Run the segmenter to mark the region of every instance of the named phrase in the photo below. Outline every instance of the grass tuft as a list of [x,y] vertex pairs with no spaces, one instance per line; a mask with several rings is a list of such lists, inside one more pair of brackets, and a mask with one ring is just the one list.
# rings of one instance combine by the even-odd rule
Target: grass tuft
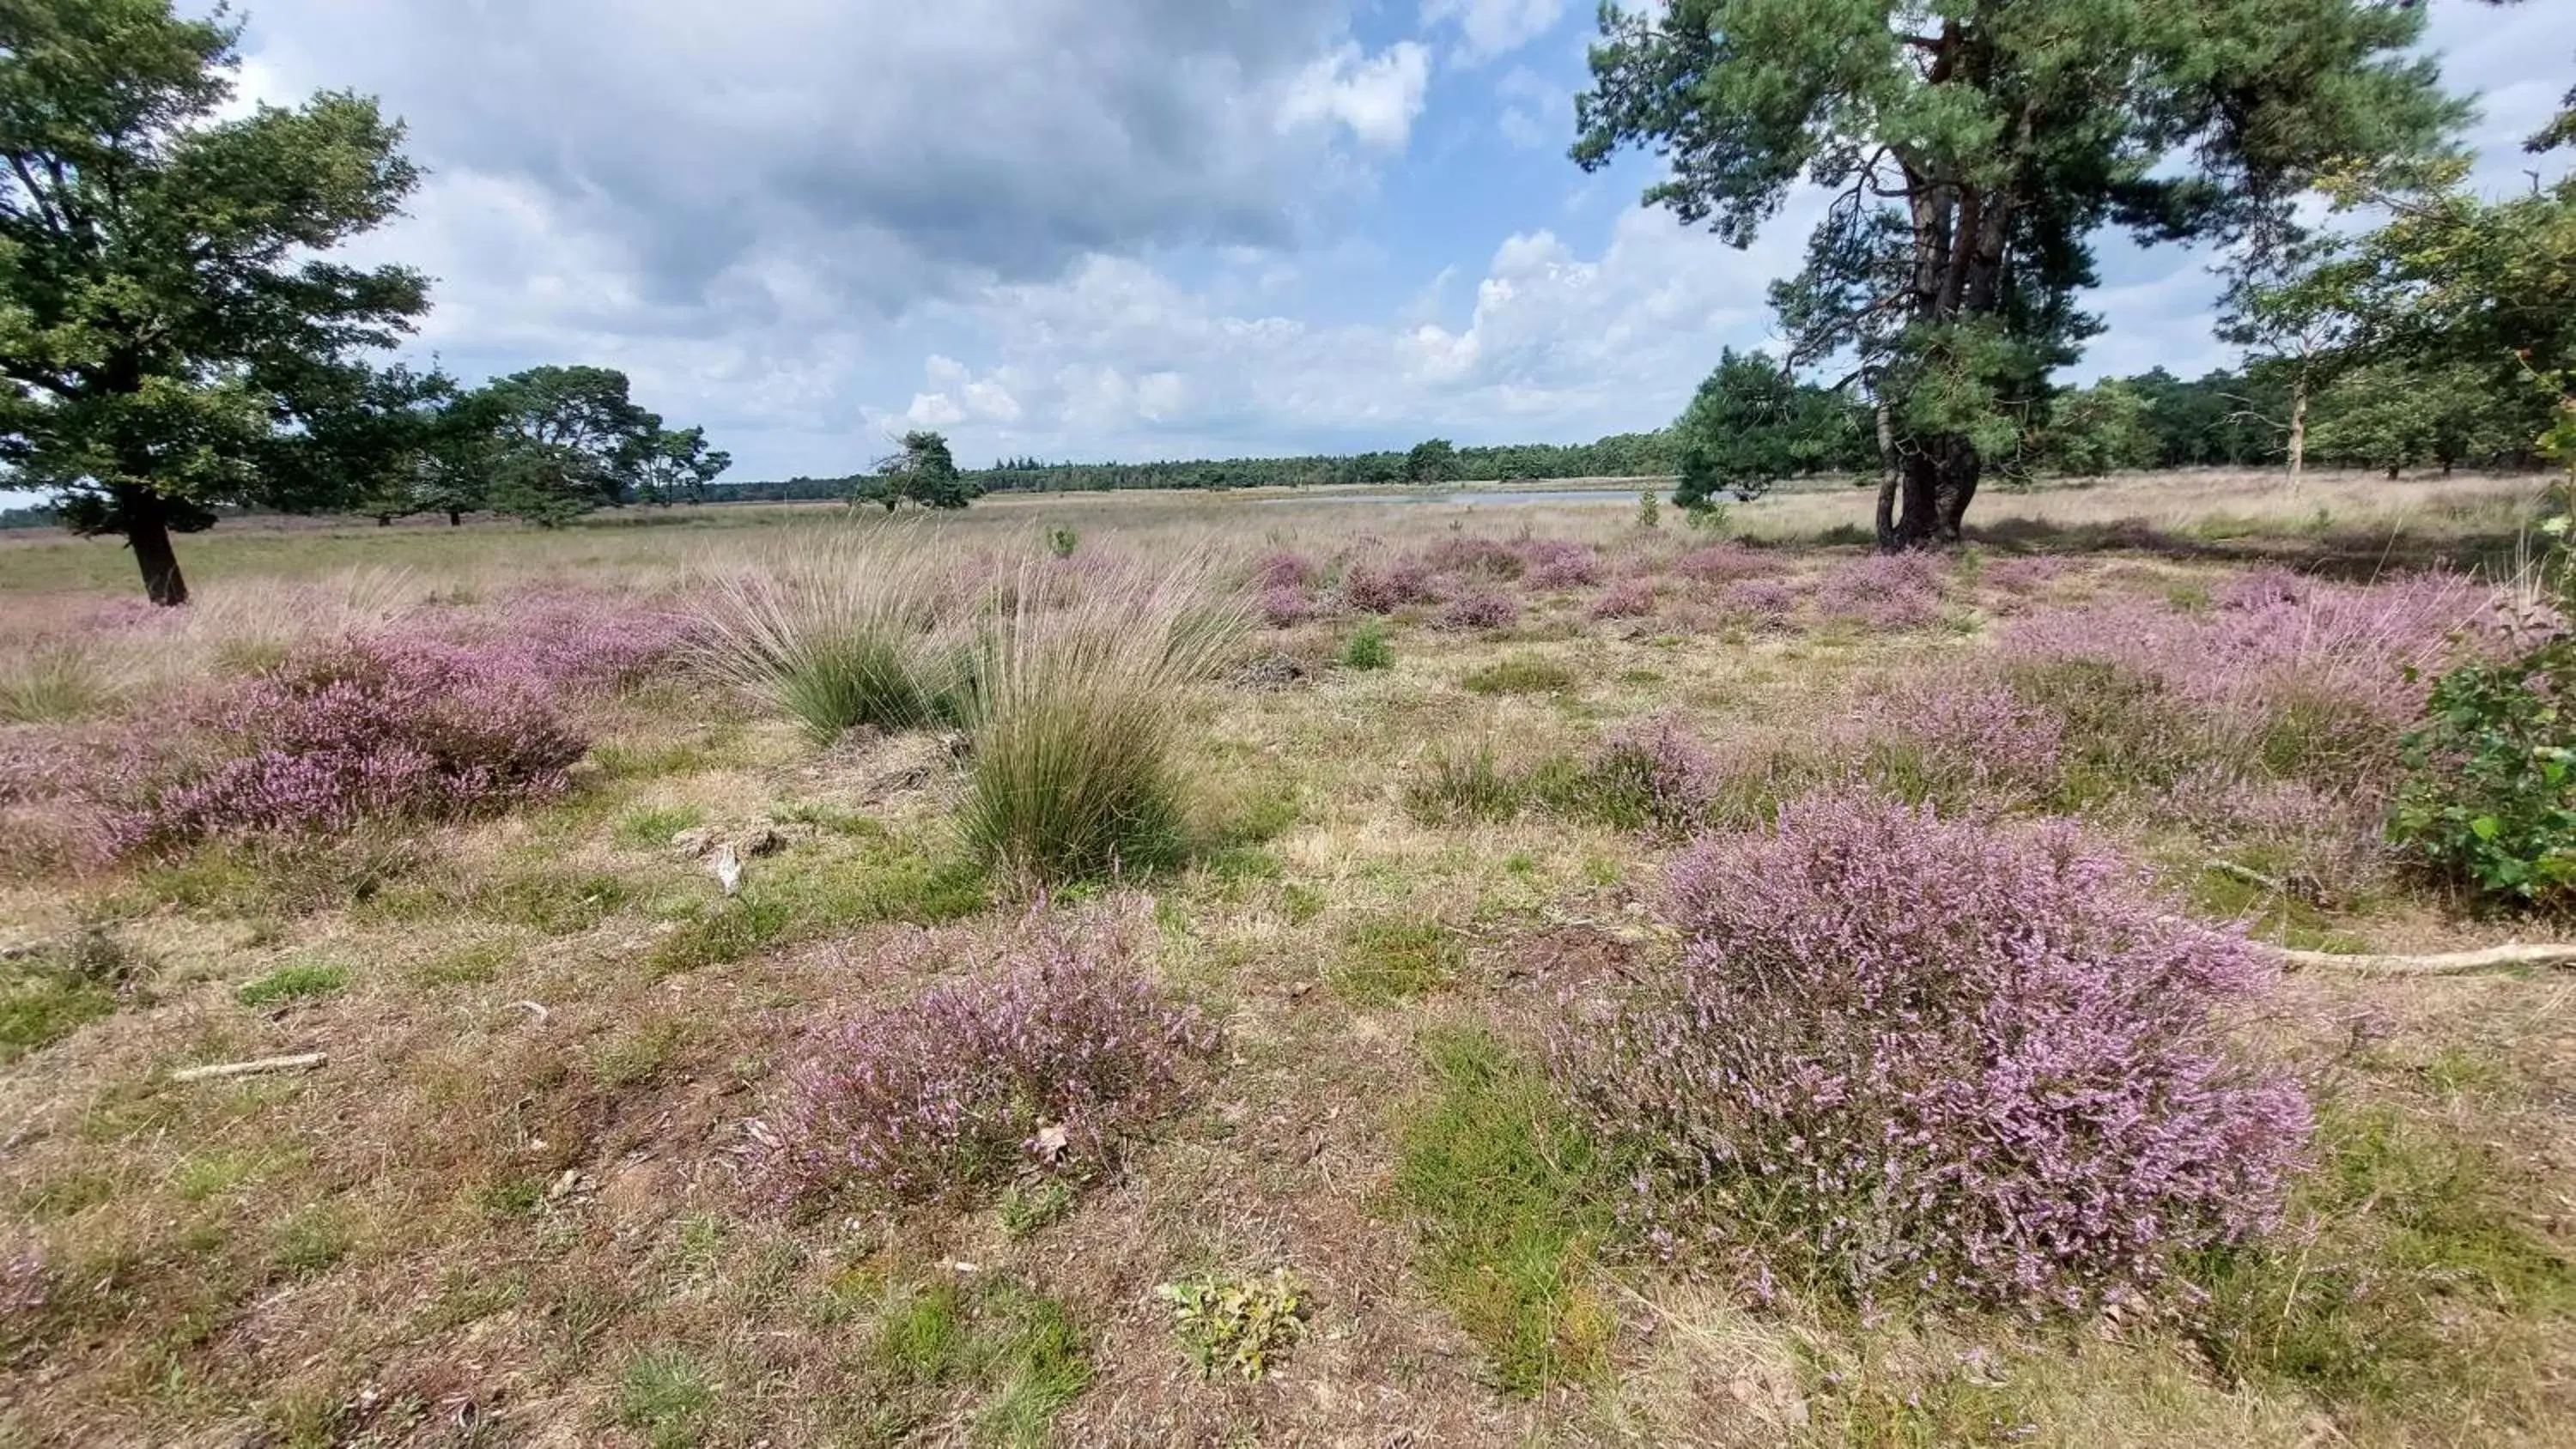
[[1390,917],[1360,922],[1345,934],[1342,951],[1328,979],[1336,993],[1357,1005],[1375,1005],[1408,1000],[1435,990],[1453,980],[1464,966],[1464,953],[1454,932],[1436,920]]
[[1594,1145],[1566,1111],[1541,1071],[1483,1031],[1446,1029],[1427,1035],[1422,1045],[1435,1087],[1403,1126],[1392,1190],[1393,1204],[1419,1226],[1419,1267],[1434,1292],[1485,1351],[1494,1381],[1507,1392],[1533,1397],[1553,1387],[1596,1380],[1604,1371],[1615,1322],[1586,1270],[1593,1248],[1610,1225]]
[[236,997],[243,1005],[256,1007],[315,999],[337,993],[347,985],[349,971],[342,965],[326,962],[300,962],[282,966],[237,988]]

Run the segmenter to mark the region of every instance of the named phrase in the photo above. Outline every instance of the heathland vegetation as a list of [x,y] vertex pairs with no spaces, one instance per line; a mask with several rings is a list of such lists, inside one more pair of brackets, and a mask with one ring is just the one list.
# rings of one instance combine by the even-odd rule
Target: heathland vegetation
[[[1199,465],[969,471],[928,431],[809,508],[606,511],[721,494],[704,434],[668,430],[605,368],[540,368],[471,387],[380,359],[427,298],[419,277],[328,260],[408,189],[398,129],[358,97],[226,111],[230,29],[151,0],[0,1],[0,430],[7,466],[94,536],[0,539],[0,1437],[29,1444],[2544,1444],[2576,1437],[2576,1043],[2555,974],[2576,959],[2576,591],[2566,468],[2576,444],[2576,182],[2493,202],[2466,189],[2414,9],[2340,0],[1904,5],[1701,0],[1606,15],[1577,158],[1638,142],[1674,161],[1655,199],[1740,241],[1799,173],[1841,196],[1780,304],[1791,355],[1729,354],[1670,430],[1556,450],[1455,447],[1243,466],[1260,483],[1676,474],[1675,504],[1175,494]],[[2229,242],[2239,372],[2052,386],[2083,334],[2088,237],[2110,223]],[[194,545],[184,586],[166,534],[246,504],[338,515],[293,527],[246,515]],[[2318,194],[2350,225],[2297,228]]]

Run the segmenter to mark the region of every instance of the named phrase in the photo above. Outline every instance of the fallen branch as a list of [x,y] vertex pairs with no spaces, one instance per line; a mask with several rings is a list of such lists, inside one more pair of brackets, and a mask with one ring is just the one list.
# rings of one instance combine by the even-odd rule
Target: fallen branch
[[232,1079],[249,1076],[316,1070],[327,1063],[327,1054],[322,1051],[179,1069],[170,1075],[173,1082],[187,1083]]
[[2284,966],[2289,970],[2320,969],[2372,976],[2448,976],[2524,967],[2576,968],[2576,943],[2509,944],[2469,951],[2420,955],[2356,954],[2275,948]]

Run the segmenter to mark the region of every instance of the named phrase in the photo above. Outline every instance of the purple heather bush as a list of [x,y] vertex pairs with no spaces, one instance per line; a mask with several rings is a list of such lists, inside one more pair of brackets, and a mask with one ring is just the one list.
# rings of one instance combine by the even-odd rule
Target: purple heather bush
[[124,805],[116,844],[131,849],[282,832],[344,830],[367,818],[455,819],[558,793],[588,744],[558,707],[559,681],[538,656],[516,651],[481,652],[444,642],[389,636],[352,636],[307,646],[210,706],[176,747],[140,751],[104,792]]
[[1723,583],[1768,577],[1781,571],[1781,565],[1770,556],[1737,543],[1723,542],[1695,549],[1684,554],[1673,563],[1672,571],[1685,578],[1704,583]]
[[552,681],[558,689],[570,692],[603,692],[634,687],[655,678],[679,657],[693,634],[688,618],[678,610],[573,589],[539,589],[507,596],[477,615],[458,639],[486,657],[493,669],[505,673],[523,672]]
[[1608,734],[1589,764],[1586,783],[1614,817],[1633,817],[1636,822],[1666,834],[1683,835],[1705,825],[1725,770],[1702,742],[1672,716],[1661,716],[1619,727]]
[[2025,556],[1996,560],[1985,565],[1981,575],[1984,581],[1996,589],[2009,594],[2027,594],[2065,573],[2068,566],[2066,559],[2050,556]]
[[2062,773],[2063,724],[2055,715],[2020,698],[2008,686],[1992,678],[1951,676],[1908,683],[1881,696],[1872,707],[1868,724],[1876,771],[1884,786],[1907,797],[1954,805],[1977,801],[2005,804],[2037,803],[2055,791]]
[[1548,591],[1597,585],[1604,575],[1604,564],[1598,550],[1588,544],[1562,539],[1533,538],[1520,542],[1519,551],[1525,565],[1524,580],[1532,591]]
[[1826,574],[1816,588],[1816,601],[1827,616],[1860,624],[1872,630],[1887,631],[1924,627],[1940,618],[1940,565],[1924,553],[1869,554],[1839,565]]
[[1796,613],[1801,596],[1793,585],[1781,579],[1767,578],[1737,581],[1728,585],[1721,596],[1721,605],[1731,613],[1741,615],[1757,627],[1771,629],[1785,627]]
[[2398,738],[2423,709],[2427,679],[2463,652],[2489,650],[2503,635],[2488,592],[2457,576],[2422,573],[2363,586],[2335,585],[2268,570],[2230,587],[2218,608],[2194,615],[2124,604],[2041,612],[2016,621],[2003,634],[2003,659],[2019,681],[2064,695],[2060,705],[2100,715],[2091,733],[2126,735],[2130,754],[2182,767],[2207,761],[2250,762],[2273,774],[2332,775],[2342,779],[2387,778],[2395,769]]
[[1574,1101],[1637,1164],[1623,1212],[1652,1247],[1680,1258],[1714,1257],[1757,1291],[1819,1292],[1869,1305],[1915,1296],[2050,1314],[2192,1292],[2176,1273],[2185,1255],[2262,1236],[2279,1223],[2287,1177],[2302,1164],[2312,1117],[2300,1087],[2239,1049],[2229,1019],[2270,983],[2269,957],[2238,933],[2181,917],[2132,869],[2090,847],[2065,821],[2015,829],[1956,821],[1874,797],[1839,792],[1786,804],[1773,830],[1703,840],[1668,873],[1669,911],[1688,942],[1681,962],[1610,1007],[1561,1027],[1553,1060]]
[[1496,592],[1483,591],[1463,595],[1444,607],[1434,621],[1438,628],[1457,630],[1506,628],[1517,622],[1520,615],[1520,604],[1510,596]]
[[1277,550],[1264,555],[1254,564],[1253,582],[1262,589],[1294,588],[1304,592],[1316,582],[1319,572],[1315,563],[1304,554],[1289,550]]
[[[993,1183],[1025,1170],[1078,1178],[1108,1169],[1134,1131],[1179,1107],[1197,1071],[1215,1052],[1219,1037],[1198,1011],[1162,991],[1134,956],[1135,932],[1111,926],[1086,930],[1032,925],[1007,943],[998,963],[939,981],[907,1000],[861,1012],[822,1032],[816,1049],[789,1080],[768,1126],[776,1145],[768,1165],[775,1191],[786,1201],[860,1189],[897,1202],[933,1198]],[[941,963],[942,941],[915,937],[913,966]]]
[[1588,616],[1594,620],[1642,618],[1653,615],[1656,605],[1656,591],[1652,582],[1644,578],[1627,578],[1614,583],[1591,601],[1586,610]]
[[1256,610],[1268,627],[1284,629],[1306,621],[1318,611],[1305,586],[1291,583],[1282,583],[1263,587],[1256,602]]
[[1410,605],[1438,602],[1442,593],[1432,570],[1419,559],[1401,556],[1388,559],[1352,562],[1344,571],[1343,592],[1351,606],[1365,612],[1383,614]]
[[1489,537],[1462,534],[1438,541],[1422,550],[1420,557],[1425,566],[1438,573],[1492,582],[1512,581],[1522,577],[1528,566],[1522,555],[1511,546]]

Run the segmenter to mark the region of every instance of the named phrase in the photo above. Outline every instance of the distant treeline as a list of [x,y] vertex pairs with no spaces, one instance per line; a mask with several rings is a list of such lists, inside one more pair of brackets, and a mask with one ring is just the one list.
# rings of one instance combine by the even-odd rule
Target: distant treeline
[[[1327,485],[1650,477],[1671,475],[1676,465],[1670,431],[1613,435],[1589,444],[1453,447],[1436,438],[1406,451],[1375,451],[1356,454],[1124,463],[1049,462],[1028,457],[1003,460],[991,468],[965,471],[964,476],[982,493],[1163,489],[1214,490]],[[736,501],[847,499],[869,474],[843,477],[797,477],[786,480],[713,485],[709,498]]]

